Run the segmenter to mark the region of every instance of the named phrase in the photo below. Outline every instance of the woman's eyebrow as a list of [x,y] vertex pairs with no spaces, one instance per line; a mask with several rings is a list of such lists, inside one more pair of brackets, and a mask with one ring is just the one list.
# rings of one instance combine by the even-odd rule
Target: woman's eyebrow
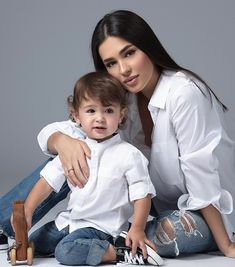
[[[119,51],[120,56],[122,54],[132,46],[132,44],[129,44],[127,45]],[[113,59],[111,56],[110,58],[104,59],[103,62],[107,62]]]

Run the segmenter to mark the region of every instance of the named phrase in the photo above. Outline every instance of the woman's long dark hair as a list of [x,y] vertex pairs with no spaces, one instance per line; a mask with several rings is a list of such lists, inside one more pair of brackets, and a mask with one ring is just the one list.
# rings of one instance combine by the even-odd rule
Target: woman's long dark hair
[[[130,11],[124,10],[118,10],[104,16],[98,23],[96,26],[92,36],[91,47],[94,64],[97,71],[107,71],[105,66],[99,54],[99,48],[100,46],[108,36],[113,36],[122,38],[134,45],[144,52],[149,58],[160,72],[163,70],[167,70],[184,71],[188,73],[199,81],[205,85],[205,87],[209,93],[211,99],[211,92],[221,105],[225,112],[228,108],[222,103],[212,90],[206,83],[202,78],[192,71],[182,67],[175,62],[170,56],[164,48],[151,28],[146,21],[136,14]],[[201,91],[205,95],[206,95],[202,88],[193,80],[193,81]]]

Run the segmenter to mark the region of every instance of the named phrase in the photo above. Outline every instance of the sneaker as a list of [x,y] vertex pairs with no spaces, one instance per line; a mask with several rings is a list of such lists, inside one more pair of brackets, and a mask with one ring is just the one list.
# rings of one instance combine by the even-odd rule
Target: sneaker
[[135,256],[133,257],[131,252],[131,248],[126,246],[125,241],[127,234],[128,233],[123,231],[117,238],[115,242],[115,247],[117,259],[117,263],[132,264],[139,265],[143,265],[147,264],[156,265],[158,266],[163,265],[163,260],[150,246],[146,244],[147,252],[148,256],[145,260],[141,249],[137,247],[137,251]]
[[5,250],[9,248],[8,241],[8,237],[4,234],[2,230],[0,230],[0,250]]

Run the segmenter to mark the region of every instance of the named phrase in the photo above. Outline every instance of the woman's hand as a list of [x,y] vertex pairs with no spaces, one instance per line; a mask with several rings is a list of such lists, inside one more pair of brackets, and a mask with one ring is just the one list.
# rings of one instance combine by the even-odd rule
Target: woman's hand
[[235,258],[235,243],[231,242],[230,242],[226,249],[225,248],[223,252],[224,254],[224,255],[228,257]]
[[61,133],[57,132],[50,137],[48,141],[48,147],[50,151],[59,153],[58,154],[63,167],[65,175],[71,183],[71,184],[80,188],[84,187],[88,179],[89,175],[89,169],[87,164],[86,157],[90,157],[90,150],[86,143],[80,140],[72,138],[68,136]]
[[210,205],[200,210],[211,231],[219,249],[225,256],[235,258],[235,244],[230,240],[225,228],[224,223],[222,217],[220,213],[213,205]]

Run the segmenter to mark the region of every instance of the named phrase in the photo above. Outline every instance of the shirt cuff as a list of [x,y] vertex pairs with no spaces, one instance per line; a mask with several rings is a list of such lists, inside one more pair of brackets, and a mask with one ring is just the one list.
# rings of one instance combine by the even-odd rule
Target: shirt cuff
[[208,200],[199,199],[194,197],[192,197],[188,194],[183,194],[178,200],[178,208],[181,210],[198,210],[206,207],[210,205],[211,204],[218,210],[219,210],[221,214],[230,214],[233,210],[233,200],[231,194],[227,191],[223,189],[222,189],[220,194]]
[[140,183],[135,183],[129,186],[129,191],[130,201],[133,201],[139,199],[144,198],[148,195],[152,195],[151,196],[152,199],[156,194],[155,190],[152,184],[148,184],[144,182],[138,182]]

